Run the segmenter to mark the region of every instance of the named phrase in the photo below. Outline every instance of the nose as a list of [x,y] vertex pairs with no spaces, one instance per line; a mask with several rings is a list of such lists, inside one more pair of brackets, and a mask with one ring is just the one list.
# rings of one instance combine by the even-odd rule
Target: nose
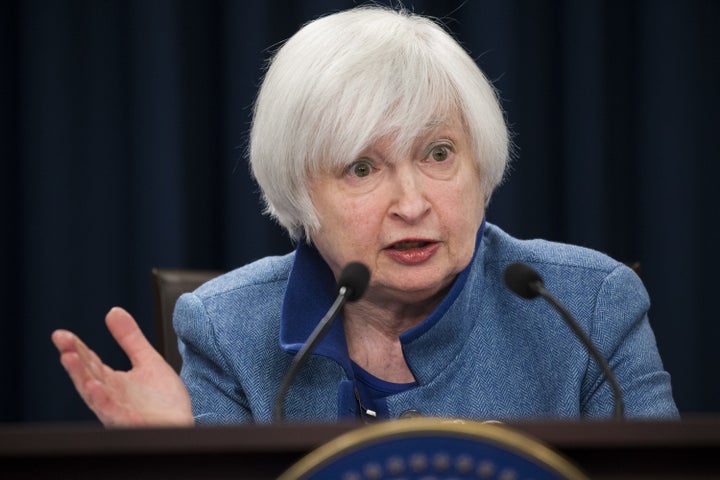
[[429,212],[431,205],[426,195],[426,187],[417,172],[413,172],[412,169],[406,170],[402,169],[398,169],[395,176],[394,197],[390,209],[390,213],[393,217],[401,219],[408,223],[416,223],[423,219]]

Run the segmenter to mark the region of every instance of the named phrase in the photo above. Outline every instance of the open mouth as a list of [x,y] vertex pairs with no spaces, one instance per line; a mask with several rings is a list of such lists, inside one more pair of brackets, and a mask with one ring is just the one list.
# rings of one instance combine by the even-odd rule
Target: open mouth
[[407,239],[389,245],[384,251],[387,256],[400,264],[413,266],[423,264],[431,259],[441,246],[441,242],[432,240],[414,239]]
[[432,242],[424,241],[402,241],[397,243],[396,243],[391,246],[392,249],[397,250],[403,251],[418,248],[422,248],[430,244]]

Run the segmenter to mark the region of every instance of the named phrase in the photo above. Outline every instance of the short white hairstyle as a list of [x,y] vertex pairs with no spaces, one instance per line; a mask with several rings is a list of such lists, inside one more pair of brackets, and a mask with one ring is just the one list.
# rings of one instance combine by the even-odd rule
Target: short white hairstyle
[[363,6],[322,17],[305,25],[276,52],[266,73],[255,104],[249,149],[252,172],[262,191],[266,211],[286,229],[293,240],[310,239],[320,224],[310,196],[310,179],[322,170],[352,163],[370,145],[379,138],[393,134],[394,149],[408,148],[429,124],[459,112],[470,139],[487,203],[493,191],[502,180],[509,156],[509,134],[495,90],[467,52],[434,20],[405,11],[375,6]]

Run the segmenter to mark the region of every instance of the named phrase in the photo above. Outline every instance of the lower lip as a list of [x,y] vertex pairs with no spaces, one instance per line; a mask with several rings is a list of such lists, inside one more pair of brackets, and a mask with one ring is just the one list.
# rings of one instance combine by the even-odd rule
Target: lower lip
[[407,249],[408,250],[399,250],[391,248],[383,250],[386,254],[397,262],[409,265],[413,265],[423,263],[433,256],[440,246],[440,243],[432,243],[423,247]]

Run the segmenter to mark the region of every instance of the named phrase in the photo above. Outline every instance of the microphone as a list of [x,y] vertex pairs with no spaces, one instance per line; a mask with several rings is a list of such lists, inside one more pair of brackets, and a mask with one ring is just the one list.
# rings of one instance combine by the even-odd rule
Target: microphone
[[505,283],[508,288],[522,298],[531,299],[541,296],[553,306],[561,315],[576,336],[584,345],[587,350],[600,367],[604,375],[610,383],[614,394],[614,418],[621,421],[624,417],[624,402],[622,392],[615,376],[605,359],[592,342],[569,311],[545,288],[542,278],[538,272],[528,265],[523,263],[512,263],[505,269],[503,277]]
[[294,358],[290,367],[283,379],[276,397],[273,410],[273,423],[279,423],[283,421],[283,410],[285,397],[290,386],[300,370],[304,365],[319,342],[329,330],[335,318],[345,303],[356,301],[361,298],[367,288],[370,278],[370,271],[363,263],[353,262],[344,267],[337,282],[337,295],[336,299],[323,318],[322,318]]

